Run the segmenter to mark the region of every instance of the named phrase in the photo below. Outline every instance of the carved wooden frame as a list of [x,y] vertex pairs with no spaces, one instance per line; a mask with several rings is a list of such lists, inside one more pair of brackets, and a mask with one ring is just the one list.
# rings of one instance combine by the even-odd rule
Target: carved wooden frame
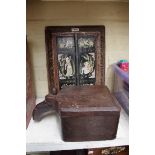
[[58,74],[57,55],[56,51],[55,50],[56,45],[54,41],[53,40],[54,35],[57,33],[63,33],[67,32],[70,33],[89,32],[99,32],[100,34],[100,39],[101,45],[97,46],[97,56],[99,61],[96,62],[96,65],[98,69],[98,73],[96,74],[96,78],[98,75],[98,79],[96,85],[104,85],[105,83],[105,27],[103,26],[47,26],[45,29],[45,33],[46,51],[47,67],[48,85],[49,93],[52,93],[53,95],[54,91],[59,91],[59,80],[57,74]]

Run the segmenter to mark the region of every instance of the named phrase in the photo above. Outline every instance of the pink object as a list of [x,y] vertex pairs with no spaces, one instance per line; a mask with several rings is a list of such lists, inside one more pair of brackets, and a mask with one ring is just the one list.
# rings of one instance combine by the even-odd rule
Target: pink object
[[129,63],[127,62],[122,62],[124,63],[120,63],[120,67],[123,71],[128,72],[129,68]]

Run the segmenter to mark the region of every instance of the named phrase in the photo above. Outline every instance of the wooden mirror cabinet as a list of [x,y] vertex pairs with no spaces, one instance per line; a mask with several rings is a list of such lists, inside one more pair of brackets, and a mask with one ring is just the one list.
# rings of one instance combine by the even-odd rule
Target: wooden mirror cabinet
[[50,26],[46,27],[45,34],[46,42],[47,60],[48,78],[49,88],[49,92],[57,91],[57,92],[65,86],[72,85],[103,85],[105,80],[105,26],[74,26],[58,27]]

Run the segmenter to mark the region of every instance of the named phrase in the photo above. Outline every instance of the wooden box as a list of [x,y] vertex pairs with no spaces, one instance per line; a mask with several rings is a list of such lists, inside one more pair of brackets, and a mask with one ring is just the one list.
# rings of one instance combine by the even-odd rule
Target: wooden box
[[40,104],[34,112],[34,119],[39,120],[43,117],[46,112],[46,115],[48,111],[52,111],[54,110],[58,112],[60,116],[62,129],[63,141],[84,141],[103,140],[107,140],[114,139],[116,136],[119,119],[120,113],[120,109],[116,102],[114,98],[110,93],[108,88],[105,86],[91,86],[71,86],[64,88],[56,95],[47,95],[46,98],[45,103],[43,103],[44,107],[46,104],[45,110],[42,106],[39,111]]

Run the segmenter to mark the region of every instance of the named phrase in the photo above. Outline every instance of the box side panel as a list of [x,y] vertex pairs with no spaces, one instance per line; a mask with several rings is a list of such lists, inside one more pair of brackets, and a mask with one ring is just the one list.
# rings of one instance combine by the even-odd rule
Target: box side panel
[[103,140],[107,140],[114,139],[116,136],[119,119],[120,113],[116,113],[113,115],[108,115],[88,116],[70,117],[62,117],[61,123],[62,123],[63,140],[66,141],[92,141]]

